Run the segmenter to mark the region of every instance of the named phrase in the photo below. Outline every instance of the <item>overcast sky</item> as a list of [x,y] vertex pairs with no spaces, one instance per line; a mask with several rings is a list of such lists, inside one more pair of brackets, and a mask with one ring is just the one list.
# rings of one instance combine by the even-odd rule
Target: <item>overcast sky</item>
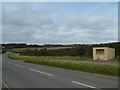
[[2,42],[5,43],[15,43],[42,44],[78,44],[89,43],[87,44],[94,43],[113,42],[118,41],[118,6],[117,2],[106,2],[108,3],[103,2],[99,3],[91,2],[63,2],[52,2],[48,3],[50,2],[41,3],[43,2],[29,3],[16,3],[10,2],[12,3],[3,3],[2,14]]

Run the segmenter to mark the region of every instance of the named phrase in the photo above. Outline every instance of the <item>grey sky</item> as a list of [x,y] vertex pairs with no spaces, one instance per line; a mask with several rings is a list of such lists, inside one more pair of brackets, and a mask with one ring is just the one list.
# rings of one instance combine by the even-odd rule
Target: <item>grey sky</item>
[[62,43],[60,44],[87,43],[94,43],[111,42],[118,41],[118,37],[117,14],[117,3],[66,3],[56,3],[52,2],[54,3],[3,3],[2,15],[3,17],[2,25],[3,27],[2,31],[3,39],[3,43],[9,43],[13,42],[20,43],[20,42],[31,43],[43,44],[50,43],[55,44]]

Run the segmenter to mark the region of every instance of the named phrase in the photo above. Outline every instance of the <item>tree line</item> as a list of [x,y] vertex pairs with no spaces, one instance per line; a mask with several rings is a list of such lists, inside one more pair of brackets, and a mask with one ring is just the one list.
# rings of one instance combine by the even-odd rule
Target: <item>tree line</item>
[[90,57],[92,56],[92,50],[90,46],[88,50],[88,47],[73,47],[75,48],[71,48],[59,49],[55,49],[49,50],[46,48],[40,50],[36,49],[33,50],[29,49],[24,50],[26,51],[20,52],[20,55],[24,55],[35,56],[83,56],[81,57],[85,56]]

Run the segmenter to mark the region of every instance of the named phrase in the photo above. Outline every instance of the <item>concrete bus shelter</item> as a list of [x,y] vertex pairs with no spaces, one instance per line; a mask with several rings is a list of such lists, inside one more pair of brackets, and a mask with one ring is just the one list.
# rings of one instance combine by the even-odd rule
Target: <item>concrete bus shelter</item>
[[94,47],[93,50],[93,60],[102,60],[107,61],[115,58],[115,49],[114,48],[104,47]]

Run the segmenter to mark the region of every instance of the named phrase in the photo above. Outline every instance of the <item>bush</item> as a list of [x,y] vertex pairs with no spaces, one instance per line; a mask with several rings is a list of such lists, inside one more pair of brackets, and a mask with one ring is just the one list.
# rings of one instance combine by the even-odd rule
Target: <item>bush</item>
[[73,48],[59,49],[47,50],[47,48],[46,48],[39,50],[35,50],[37,49],[33,50],[27,49],[21,52],[20,51],[20,55],[33,56],[80,56],[85,57],[83,56],[88,57],[90,57],[88,56],[92,57],[92,55],[89,50],[92,50],[91,46],[89,49],[85,47],[75,47],[77,48]]

